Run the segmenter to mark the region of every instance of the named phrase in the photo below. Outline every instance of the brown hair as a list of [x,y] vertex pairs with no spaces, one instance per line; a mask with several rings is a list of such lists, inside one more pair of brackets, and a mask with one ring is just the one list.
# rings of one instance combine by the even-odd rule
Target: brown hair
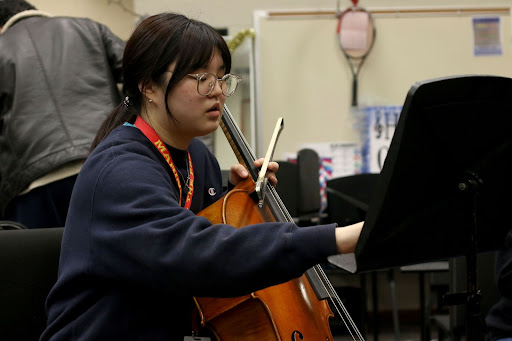
[[174,119],[169,109],[167,101],[167,95],[174,86],[189,73],[207,66],[211,59],[215,50],[218,49],[225,66],[225,72],[229,74],[231,67],[231,56],[227,44],[223,38],[214,28],[207,24],[176,13],[163,13],[149,17],[140,23],[127,42],[123,57],[123,91],[128,98],[128,103],[120,103],[105,120],[99,130],[91,147],[91,151],[116,127],[126,122],[133,123],[137,115],[139,115],[143,104],[143,96],[139,89],[139,82],[144,86],[151,81],[164,86],[164,74],[171,63],[176,63],[172,78],[167,85],[165,100],[167,112],[170,118]]

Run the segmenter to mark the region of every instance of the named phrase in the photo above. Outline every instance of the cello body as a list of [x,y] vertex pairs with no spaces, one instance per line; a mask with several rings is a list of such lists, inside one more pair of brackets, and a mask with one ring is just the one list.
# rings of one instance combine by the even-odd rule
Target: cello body
[[[296,340],[309,340],[332,341],[333,339],[329,326],[329,318],[333,316],[328,304],[325,300],[319,300],[305,275],[301,277],[257,291],[245,296],[230,298],[194,298],[199,314],[201,325],[210,329],[219,341],[241,340],[245,341]],[[221,223],[227,224],[240,228],[252,224],[268,221],[276,221],[266,205],[260,208],[255,201],[254,194],[255,182],[249,177],[234,188],[218,201],[198,214],[207,218],[214,224]]]

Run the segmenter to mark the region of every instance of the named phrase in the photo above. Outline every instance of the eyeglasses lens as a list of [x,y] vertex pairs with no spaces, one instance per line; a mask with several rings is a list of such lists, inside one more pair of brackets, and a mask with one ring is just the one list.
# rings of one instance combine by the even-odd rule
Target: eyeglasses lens
[[[201,95],[206,96],[210,94],[215,86],[217,81],[217,77],[213,74],[209,73],[204,73],[206,74],[202,74],[198,80],[198,90]],[[236,77],[228,74],[226,75],[220,80],[222,92],[226,96],[231,96],[235,91],[238,83]]]
[[209,94],[211,92],[215,85],[216,81],[216,77],[212,74],[206,73],[207,74],[202,74],[198,80],[198,90],[201,95],[205,96]]
[[222,88],[223,92],[225,96],[230,96],[235,92],[238,83],[236,77],[231,75],[227,75],[223,77]]

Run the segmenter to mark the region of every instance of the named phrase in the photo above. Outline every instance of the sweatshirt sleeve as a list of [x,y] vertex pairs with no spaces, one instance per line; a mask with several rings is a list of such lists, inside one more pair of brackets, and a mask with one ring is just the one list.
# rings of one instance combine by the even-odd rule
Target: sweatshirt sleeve
[[309,268],[336,253],[334,224],[301,228],[290,222],[264,223],[237,228],[222,224],[212,225],[206,218],[198,216],[178,205],[176,193],[170,183],[171,179],[168,172],[154,155],[132,154],[116,156],[99,171],[91,171],[86,182],[77,181],[76,190],[91,194],[82,198],[78,204],[83,212],[90,212],[88,219],[75,219],[71,209],[69,236],[88,241],[88,274],[114,280],[131,281],[135,284],[150,289],[177,291],[197,296],[221,297],[229,295],[240,295],[287,281],[301,275]]

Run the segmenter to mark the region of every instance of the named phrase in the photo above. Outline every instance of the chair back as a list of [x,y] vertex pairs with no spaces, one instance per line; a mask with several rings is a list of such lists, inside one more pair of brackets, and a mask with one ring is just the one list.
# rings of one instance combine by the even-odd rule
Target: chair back
[[340,226],[344,226],[359,222],[365,219],[367,211],[377,184],[379,174],[373,173],[366,173],[336,178],[327,181],[326,186],[328,207],[327,208],[328,218],[330,222],[336,222]]
[[289,161],[277,161],[279,165],[279,170],[277,174],[278,182],[276,186],[276,190],[279,196],[286,207],[290,215],[294,218],[298,217],[298,203],[299,189],[298,172],[298,168],[297,164]]
[[298,207],[299,216],[310,214],[319,215],[321,207],[320,182],[319,175],[320,175],[319,166],[320,166],[318,153],[311,149],[302,149],[298,151],[297,159],[299,188],[300,189]]
[[64,228],[47,228],[43,229],[21,229],[0,231],[0,272],[1,276],[0,285],[0,339],[5,340],[22,340],[27,341],[38,340],[46,325],[45,301],[50,290],[56,281],[57,277],[62,236]]
[[281,199],[287,208],[288,211],[296,223],[301,226],[306,225],[318,224],[320,220],[320,211],[321,207],[319,169],[319,156],[313,149],[303,149],[298,152],[297,158],[297,162],[283,161],[277,161],[279,164],[279,170],[277,174],[278,182],[276,189]]

